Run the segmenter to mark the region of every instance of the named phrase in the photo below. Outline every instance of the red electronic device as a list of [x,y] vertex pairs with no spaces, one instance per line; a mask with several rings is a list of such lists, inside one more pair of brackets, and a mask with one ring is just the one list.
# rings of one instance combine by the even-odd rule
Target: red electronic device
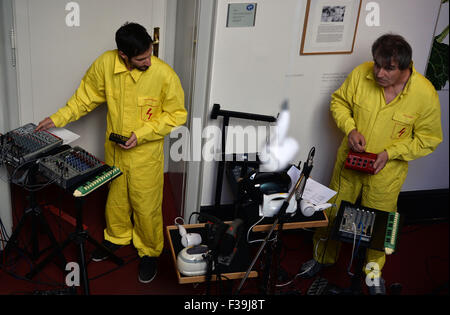
[[371,174],[374,174],[375,170],[373,167],[374,162],[375,163],[377,156],[377,154],[365,152],[361,153],[355,152],[350,150],[346,159],[345,166],[345,168],[359,171]]

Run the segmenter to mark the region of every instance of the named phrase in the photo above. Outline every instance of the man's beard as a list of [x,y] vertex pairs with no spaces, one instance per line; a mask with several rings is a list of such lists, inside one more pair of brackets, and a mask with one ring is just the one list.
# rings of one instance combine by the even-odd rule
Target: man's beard
[[143,66],[141,67],[137,67],[137,69],[143,72],[147,70],[149,67],[150,66]]

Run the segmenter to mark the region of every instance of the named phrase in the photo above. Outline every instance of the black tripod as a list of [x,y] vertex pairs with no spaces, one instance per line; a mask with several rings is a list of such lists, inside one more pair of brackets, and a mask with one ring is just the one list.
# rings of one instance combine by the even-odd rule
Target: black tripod
[[[79,262],[84,292],[88,296],[90,292],[85,253],[85,242],[88,241],[96,247],[103,250],[108,253],[110,258],[118,265],[123,265],[123,259],[118,257],[107,248],[98,242],[90,236],[87,230],[84,230],[83,226],[82,213],[84,201],[85,201],[83,197],[78,197],[75,202],[76,210],[76,227],[75,232],[71,233],[61,246],[61,250],[65,249],[69,244],[73,242],[78,245],[79,255]],[[58,252],[55,250],[49,255],[26,276],[31,279],[36,274],[49,263]]]
[[266,271],[263,278],[263,283],[262,287],[268,287],[268,291],[273,294],[275,287],[275,281],[276,281],[279,264],[279,257],[281,250],[281,243],[279,239],[283,228],[282,228],[284,221],[284,216],[291,200],[297,191],[301,196],[312,169],[313,165],[313,158],[315,154],[315,147],[313,147],[309,153],[307,162],[304,165],[302,173],[287,198],[283,203],[280,208],[271,227],[262,244],[258,250],[245,275],[237,289],[235,294],[239,294],[254,265],[258,259],[269,240],[276,227],[278,226],[278,230],[276,232],[275,242],[273,248],[266,250],[272,258],[271,260],[266,260]]
[[[35,261],[42,255],[42,253],[51,248],[54,248],[55,253],[60,257],[61,261],[60,265],[64,271],[66,261],[61,249],[54,236],[36,200],[36,194],[34,190],[30,190],[28,198],[30,204],[28,208],[24,210],[24,212],[16,228],[13,232],[3,252],[4,257],[7,257],[8,253],[13,247],[23,251]],[[31,221],[31,232],[32,250],[29,254],[25,249],[21,249],[19,245],[19,236],[27,221]],[[40,227],[47,235],[50,241],[50,246],[40,251],[38,231]],[[36,184],[37,165],[33,164],[30,168],[26,170],[27,174],[28,182],[31,187]]]

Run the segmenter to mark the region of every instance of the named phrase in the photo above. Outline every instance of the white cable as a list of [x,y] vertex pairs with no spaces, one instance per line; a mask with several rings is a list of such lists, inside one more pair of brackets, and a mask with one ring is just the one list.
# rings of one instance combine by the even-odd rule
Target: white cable
[[318,242],[316,243],[315,250],[315,257],[319,258],[317,251],[319,243],[321,242],[319,241],[325,241],[329,239],[327,238],[320,238]]
[[266,216],[262,216],[260,220],[259,220],[253,225],[248,229],[247,234],[247,241],[249,244],[254,243],[260,241],[262,240],[256,240],[250,241],[249,239],[249,235],[253,228],[262,221],[265,217]]
[[[265,240],[263,239],[258,239],[250,241],[249,239],[249,235],[253,228],[262,221],[265,217],[266,216],[264,216],[248,229],[247,234],[247,242],[250,244],[258,242],[262,242]],[[267,240],[270,241],[274,241],[276,238],[276,236],[272,237],[274,238]]]
[[[184,218],[180,217],[176,217],[174,220],[175,225],[184,225]],[[178,223],[177,221],[178,219],[182,220],[182,224]]]
[[[309,272],[314,266],[314,264],[312,264],[309,268],[301,272],[296,274],[293,278],[293,279],[286,283],[282,284],[276,285],[276,287],[281,287],[286,286],[290,284],[298,277],[304,274],[305,273]],[[325,239],[320,239],[323,240],[327,240]]]

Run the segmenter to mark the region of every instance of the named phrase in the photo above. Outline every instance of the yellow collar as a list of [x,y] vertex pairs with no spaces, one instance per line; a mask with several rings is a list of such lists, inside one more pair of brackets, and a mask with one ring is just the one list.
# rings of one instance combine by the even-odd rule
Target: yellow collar
[[134,81],[137,82],[142,74],[142,71],[138,70],[139,69],[134,69],[130,71],[129,71],[124,62],[120,56],[119,55],[117,50],[116,49],[116,54],[114,70],[114,74],[117,74],[122,73],[128,71],[130,72],[130,74]]

